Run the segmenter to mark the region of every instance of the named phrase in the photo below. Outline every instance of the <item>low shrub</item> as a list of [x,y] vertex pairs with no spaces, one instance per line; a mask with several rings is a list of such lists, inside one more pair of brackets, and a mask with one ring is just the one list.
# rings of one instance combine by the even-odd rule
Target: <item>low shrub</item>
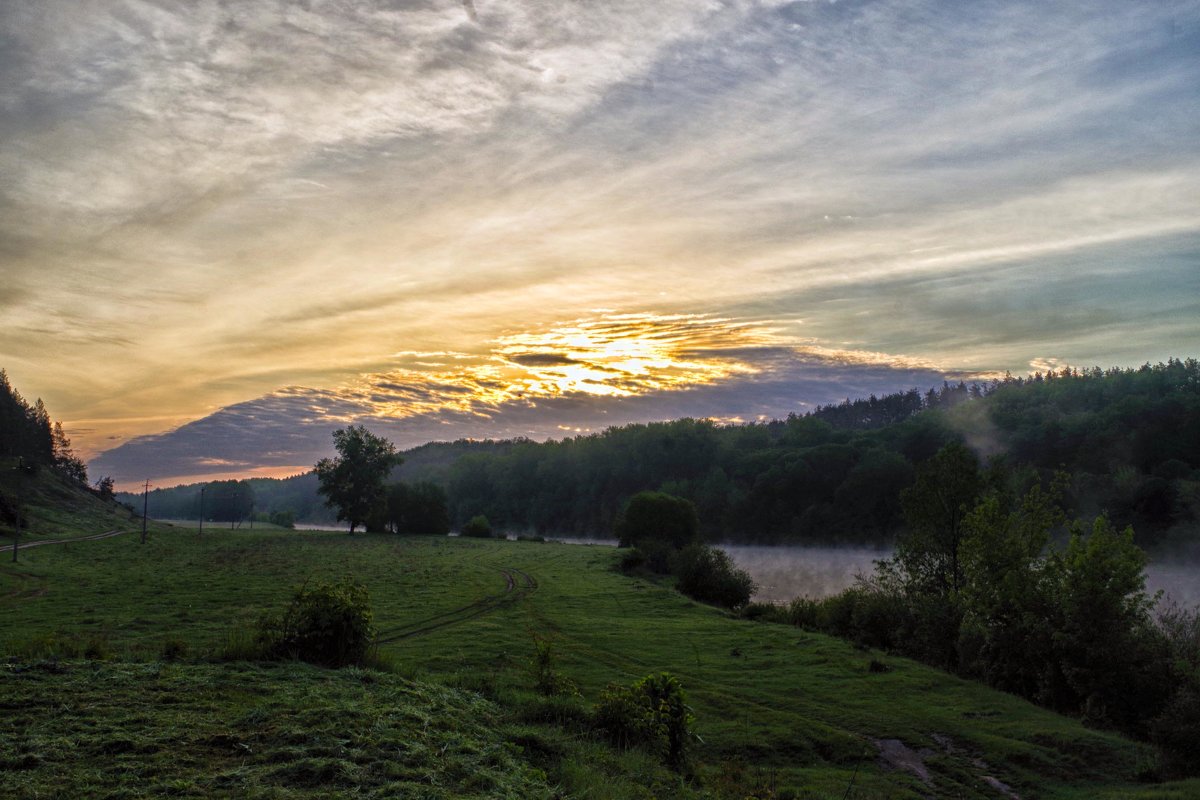
[[792,625],[810,630],[820,630],[819,623],[821,602],[806,596],[801,596],[793,599],[786,608],[785,615],[787,622]]
[[477,515],[464,524],[460,532],[461,536],[476,538],[490,538],[493,534],[490,523],[485,515]]
[[677,587],[680,592],[694,599],[732,609],[738,609],[748,603],[756,587],[748,573],[735,567],[731,559],[724,551],[705,545],[693,544],[680,551],[675,559],[673,572],[677,577]]
[[656,754],[667,767],[680,773],[686,769],[693,718],[686,703],[686,694],[675,677],[666,672],[648,675],[631,686],[608,684],[593,711],[593,722],[613,745],[623,749],[641,745]]
[[295,659],[330,667],[360,665],[364,662],[376,633],[366,587],[348,578],[336,583],[320,582],[312,586],[306,585],[300,588],[281,617],[264,620],[259,637],[265,657],[272,659]]
[[744,619],[755,621],[782,623],[790,622],[786,609],[777,605],[769,603],[751,602],[741,608],[739,615]]

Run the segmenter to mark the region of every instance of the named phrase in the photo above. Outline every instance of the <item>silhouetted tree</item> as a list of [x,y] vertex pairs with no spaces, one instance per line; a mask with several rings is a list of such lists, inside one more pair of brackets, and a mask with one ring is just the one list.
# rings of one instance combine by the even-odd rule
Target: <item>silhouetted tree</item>
[[101,500],[112,500],[114,492],[114,481],[110,476],[105,476],[96,481],[96,491]]
[[350,522],[350,532],[379,514],[384,505],[384,482],[393,468],[403,461],[391,442],[368,431],[363,425],[354,425],[333,432],[333,438],[338,457],[321,459],[314,467],[319,483],[318,491],[326,497],[326,504],[337,510],[337,519]]

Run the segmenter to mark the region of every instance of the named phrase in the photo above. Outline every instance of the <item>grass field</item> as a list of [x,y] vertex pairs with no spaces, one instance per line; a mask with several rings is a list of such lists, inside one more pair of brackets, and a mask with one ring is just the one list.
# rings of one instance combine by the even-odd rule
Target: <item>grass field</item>
[[[1004,789],[1022,797],[1200,797],[1200,783],[1139,785],[1135,777],[1153,762],[1145,747],[909,661],[857,650],[845,642],[781,626],[748,622],[687,600],[669,589],[613,572],[613,549],[561,544],[299,532],[204,530],[156,526],[145,546],[136,534],[28,550],[17,564],[0,567],[0,608],[6,621],[0,643],[9,665],[0,689],[0,761],[25,766],[0,777],[28,796],[43,796],[63,770],[80,786],[116,786],[112,796],[156,796],[150,787],[171,785],[184,795],[324,792],[349,796],[532,796],[625,797],[672,796],[841,797],[850,786],[851,797],[1004,797]],[[312,667],[214,664],[211,657],[306,581],[350,574],[369,586],[388,674],[321,670]],[[639,753],[618,755],[588,734],[585,712],[610,680],[625,683],[660,669],[677,674],[687,691],[696,717],[698,777],[685,787]],[[363,694],[364,674],[380,697],[409,697],[419,718],[421,698],[440,697],[465,715],[480,714],[471,748],[509,753],[490,789],[474,790],[432,770],[423,795],[386,778],[383,751],[418,769],[418,757],[393,744],[413,734],[367,713],[385,700]],[[537,640],[550,642],[561,672],[579,685],[580,698],[543,698],[533,692],[532,658]],[[225,752],[193,751],[169,731],[195,729],[197,736],[245,738],[240,773]],[[78,750],[84,730],[121,741],[123,770],[152,770],[150,782],[118,782],[101,743]],[[288,745],[269,732],[306,718],[345,729],[340,752],[317,731]],[[179,713],[157,703],[136,713],[140,688],[166,683]],[[263,725],[240,732],[239,721],[262,712]],[[92,661],[46,661],[55,654],[92,655]],[[892,668],[883,674],[867,670],[874,657]]]

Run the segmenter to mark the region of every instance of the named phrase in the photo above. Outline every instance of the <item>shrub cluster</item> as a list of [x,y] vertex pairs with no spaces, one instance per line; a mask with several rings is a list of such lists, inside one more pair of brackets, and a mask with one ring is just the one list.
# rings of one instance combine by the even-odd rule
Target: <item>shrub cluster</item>
[[491,526],[486,516],[482,515],[476,515],[463,525],[460,532],[462,536],[476,538],[490,538],[493,534]]
[[363,664],[376,634],[368,594],[365,586],[347,577],[338,583],[321,582],[299,588],[282,615],[265,619],[260,627],[258,639],[263,657],[270,659],[294,659],[329,667],[339,667]]
[[593,711],[594,722],[614,746],[624,749],[633,746],[642,746],[653,752],[670,768],[682,773],[687,767],[691,727],[694,720],[686,703],[686,695],[678,680],[667,672],[647,676],[630,686],[608,684]]
[[660,492],[642,492],[630,499],[614,530],[622,547],[633,548],[622,556],[620,567],[626,574],[643,570],[676,577],[676,589],[694,599],[731,609],[741,608],[748,603],[755,589],[753,581],[745,571],[737,569],[724,551],[699,543],[698,538],[697,511],[691,501]]
[[1036,513],[1043,498],[1034,491],[1018,511],[1003,515],[992,498],[984,500],[967,516],[962,583],[959,591],[940,591],[912,578],[896,560],[879,563],[875,575],[834,596],[819,600],[798,597],[784,611],[789,623],[903,654],[976,679],[1063,712],[1080,715],[1091,725],[1116,728],[1159,746],[1165,775],[1200,773],[1200,628],[1200,612],[1166,609],[1155,618],[1144,590],[1145,555],[1134,545],[1132,530],[1118,531],[1102,516],[1088,526],[1074,522],[1065,548],[1045,550],[1045,526]]
[[727,608],[736,609],[747,605],[756,587],[748,573],[735,567],[731,559],[724,551],[705,545],[693,544],[680,551],[675,558],[673,571],[677,579],[677,587],[680,592],[697,600]]

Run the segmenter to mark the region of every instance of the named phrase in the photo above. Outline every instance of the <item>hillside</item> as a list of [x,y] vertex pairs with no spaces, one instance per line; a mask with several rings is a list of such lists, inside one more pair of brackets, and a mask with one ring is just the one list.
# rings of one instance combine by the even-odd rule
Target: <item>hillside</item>
[[[1021,797],[1186,797],[1200,789],[1195,782],[1139,786],[1137,779],[1155,763],[1149,748],[937,670],[814,633],[742,620],[611,569],[617,554],[605,548],[535,543],[335,534],[163,529],[143,545],[130,536],[28,552],[18,573],[0,565],[0,606],[8,622],[0,645],[6,677],[0,684],[0,703],[11,710],[0,728],[0,750],[21,797],[64,785],[102,787],[113,796],[149,796],[169,790],[185,796],[272,796],[281,792],[317,796],[396,796],[414,779],[423,782],[422,796],[766,798],[843,796],[887,798],[1004,796],[1000,783]],[[303,582],[350,573],[369,587],[387,672],[212,662],[214,658]],[[590,724],[590,709],[610,682],[626,683],[662,669],[679,676],[695,718],[695,778],[682,783],[642,752],[610,749]],[[537,643],[549,645],[555,670],[581,693],[546,697],[535,691]]]
[[[140,516],[114,500],[103,500],[76,481],[48,468],[39,469],[31,475],[19,468],[17,457],[0,458],[0,496],[12,504],[19,502],[22,510],[22,537],[30,542],[49,539],[64,539],[90,535],[114,529],[129,530],[140,527]],[[4,515],[0,520],[0,535],[7,541],[12,536],[14,519]]]

